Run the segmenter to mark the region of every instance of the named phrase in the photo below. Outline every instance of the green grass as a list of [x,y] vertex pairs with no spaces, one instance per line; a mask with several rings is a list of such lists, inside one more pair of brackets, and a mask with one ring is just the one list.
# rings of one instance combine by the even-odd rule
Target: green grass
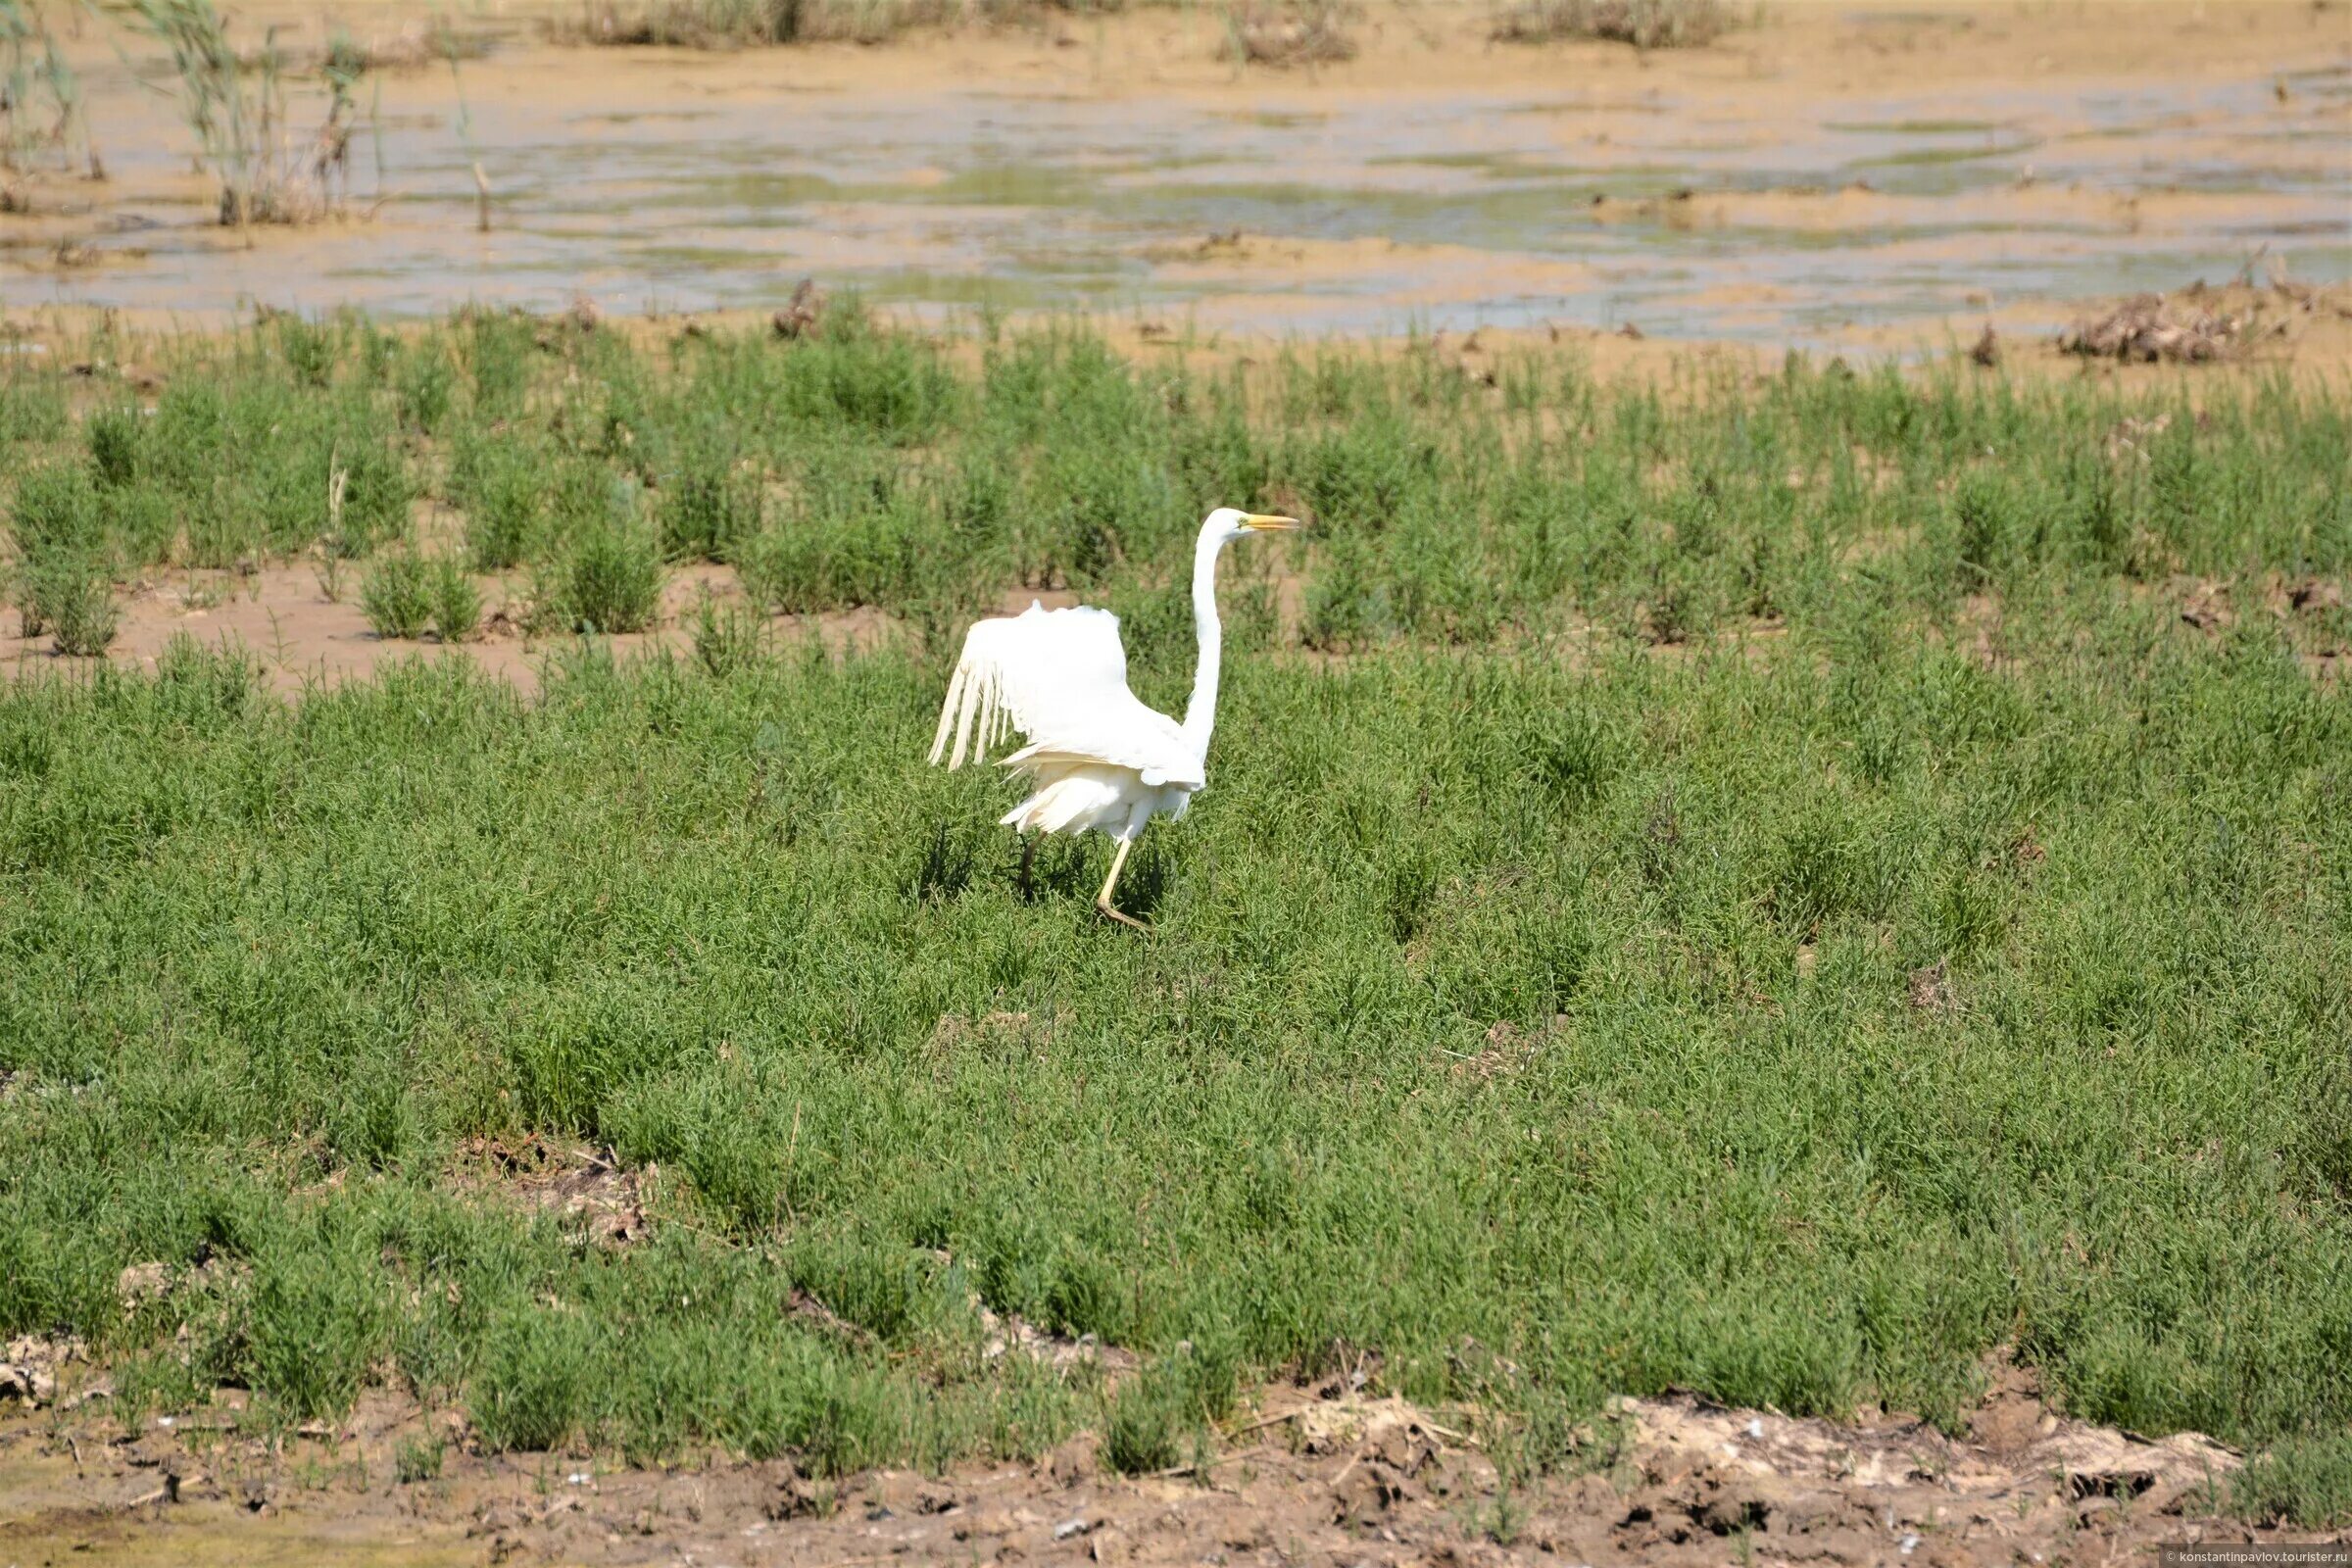
[[[720,554],[775,605],[888,610],[904,635],[854,658],[772,641],[706,605],[692,656],[618,666],[591,640],[565,646],[531,702],[448,661],[284,704],[245,657],[179,644],[152,673],[11,682],[0,709],[0,1332],[81,1333],[153,1403],[229,1379],[289,1419],[341,1408],[371,1378],[463,1405],[492,1447],[795,1453],[815,1470],[1039,1451],[1085,1426],[1130,1470],[1176,1464],[1252,1378],[1379,1356],[1387,1389],[1481,1407],[1530,1469],[1606,1394],[1678,1387],[1805,1414],[1880,1399],[1956,1425],[2005,1346],[2081,1417],[2277,1448],[2231,1505],[2315,1522],[2340,1511],[2352,1383],[2352,716],[2317,657],[2352,640],[2345,611],[2270,590],[2352,570],[2342,395],[2276,382],[2215,382],[2199,398],[1816,366],[1659,391],[1596,385],[1570,352],[1516,354],[1486,388],[1432,356],[1298,350],[1249,370],[1120,360],[1075,329],[952,349],[855,317],[812,343],[687,337],[662,350],[494,317],[289,364],[277,337],[185,350],[152,413],[19,368],[5,464],[20,550],[53,539],[171,561],[322,543],[329,463],[477,520],[503,465],[542,475],[512,560],[623,602],[672,555]],[[1305,510],[1317,531],[1227,561],[1232,648],[1209,792],[1137,849],[1121,896],[1157,929],[1140,940],[1092,915],[1103,847],[1050,842],[1023,891],[1000,778],[921,762],[961,622],[1013,584],[1065,581],[1121,611],[1141,695],[1178,707],[1191,670],[1181,566],[1200,514],[1219,501]],[[460,1145],[526,1134],[602,1144],[662,1177],[650,1240],[616,1251],[486,1197]],[[986,1355],[981,1307],[1138,1351],[1147,1371],[1118,1389]],[[204,1274],[170,1310],[124,1314],[116,1275],[148,1258]],[[2181,623],[2176,573],[2226,589],[2236,614],[2209,631]],[[129,530],[104,498],[152,490],[180,528]],[[1910,974],[1941,962],[1953,1004],[1914,1006]],[[2143,459],[2109,435],[2165,413]],[[448,370],[437,415],[413,393],[428,365]],[[799,1287],[850,1328],[790,1311]]]

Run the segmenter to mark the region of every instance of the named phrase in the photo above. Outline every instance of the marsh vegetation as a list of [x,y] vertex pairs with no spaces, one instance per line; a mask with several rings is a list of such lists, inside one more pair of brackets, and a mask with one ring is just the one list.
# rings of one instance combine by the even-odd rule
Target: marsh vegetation
[[[1076,327],[949,341],[886,329],[844,305],[812,334],[629,335],[485,313],[416,331],[287,318],[226,342],[183,342],[153,395],[17,363],[0,396],[16,568],[220,564],[312,552],[354,561],[390,616],[466,635],[434,591],[441,560],[514,573],[570,635],[532,701],[447,657],[289,704],[266,694],[249,654],[184,642],[152,673],[16,674],[0,714],[0,1335],[81,1336],[111,1370],[122,1418],[248,1387],[256,1423],[332,1415],[380,1380],[464,1410],[488,1448],[796,1453],[811,1471],[1036,1452],[1087,1426],[1131,1469],[1171,1463],[1258,1377],[1372,1362],[1382,1389],[1477,1411],[1533,1470],[1575,1461],[1570,1432],[1607,1394],[1679,1388],[1798,1414],[1881,1401],[1960,1423],[2004,1347],[2080,1416],[2273,1449],[2241,1501],[2314,1522],[2342,1517],[2352,1461],[2352,717],[2345,703],[2352,418],[2338,390],[2277,378],[2124,397],[2098,383],[1823,366],[1604,386],[1571,348],[1512,348],[1471,373],[1449,353],[1303,347],[1254,365],[1168,350],[1133,363]],[[1231,563],[1226,688],[1208,792],[1141,844],[1124,886],[1151,938],[1095,921],[1096,847],[1050,843],[1024,885],[997,779],[921,764],[962,622],[1011,590],[1067,586],[1121,612],[1141,696],[1167,705],[1192,673],[1180,556],[1205,509],[1229,501],[1310,515],[1309,543]],[[878,609],[898,631],[874,651],[833,657],[705,603],[700,657],[617,662],[602,645],[671,563],[724,562],[770,610]],[[481,1149],[592,1145],[644,1181],[646,1223],[622,1241],[502,1200]],[[987,1348],[1011,1319],[1143,1357],[1119,1386]],[[169,1288],[127,1302],[118,1278],[148,1261]]]

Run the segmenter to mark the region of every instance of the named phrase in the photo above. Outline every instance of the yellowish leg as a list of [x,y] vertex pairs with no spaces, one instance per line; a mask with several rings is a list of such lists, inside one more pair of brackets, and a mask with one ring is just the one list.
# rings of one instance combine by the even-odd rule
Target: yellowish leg
[[1141,921],[1117,909],[1111,902],[1113,889],[1133,841],[1120,841],[1109,872],[1096,902],[1097,910],[1112,919],[1140,930],[1148,929]]

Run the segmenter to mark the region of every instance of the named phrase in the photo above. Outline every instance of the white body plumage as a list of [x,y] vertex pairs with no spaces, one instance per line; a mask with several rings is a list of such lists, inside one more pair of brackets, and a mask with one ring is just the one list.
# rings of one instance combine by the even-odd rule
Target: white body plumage
[[1127,686],[1125,659],[1115,614],[1088,607],[1050,611],[1035,603],[1019,616],[986,619],[971,626],[943,707],[930,760],[956,767],[968,757],[978,762],[1010,731],[1029,743],[1003,760],[1029,783],[1029,795],[1000,820],[1023,833],[1105,832],[1120,846],[1097,905],[1106,914],[1134,924],[1111,906],[1110,895],[1129,847],[1152,816],[1180,817],[1204,781],[1221,663],[1221,629],[1214,599],[1214,564],[1225,544],[1250,533],[1298,528],[1296,519],[1218,509],[1204,520],[1196,546],[1193,590],[1200,653],[1193,696],[1181,723],[1145,707]]

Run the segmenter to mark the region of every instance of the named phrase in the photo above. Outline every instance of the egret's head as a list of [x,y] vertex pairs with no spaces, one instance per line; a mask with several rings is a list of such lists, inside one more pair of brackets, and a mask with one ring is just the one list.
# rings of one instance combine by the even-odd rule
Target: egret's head
[[1203,524],[1203,534],[1222,543],[1256,533],[1298,530],[1304,526],[1299,520],[1286,515],[1250,514],[1231,508],[1221,508],[1209,514]]

